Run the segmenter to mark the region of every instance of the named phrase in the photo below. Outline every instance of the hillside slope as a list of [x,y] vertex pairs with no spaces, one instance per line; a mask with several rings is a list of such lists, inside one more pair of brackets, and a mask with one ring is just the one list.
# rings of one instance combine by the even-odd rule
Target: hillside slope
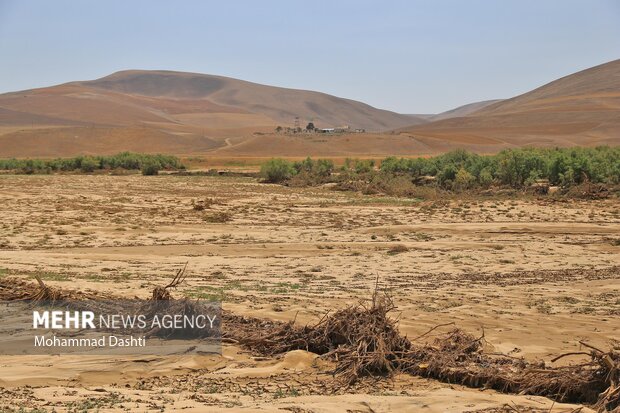
[[348,126],[373,131],[387,130],[423,121],[422,119],[375,108],[363,103],[316,92],[267,86],[225,77],[190,73],[163,71],[132,71],[119,72],[97,80],[73,82],[50,87],[9,93],[0,95],[0,156],[62,156],[83,153],[111,153],[123,150],[135,150],[155,152],[193,153],[231,147],[231,139],[251,138],[257,134],[273,132],[277,125],[292,127],[297,116],[302,127],[311,120],[318,127]]
[[278,123],[290,127],[295,117],[300,117],[302,122],[312,121],[319,126],[332,127],[348,125],[352,127],[378,131],[390,129],[394,125],[405,125],[412,122],[412,117],[376,108],[363,103],[318,92],[269,86],[225,77],[191,73],[160,71],[122,71],[98,80],[77,83],[82,86],[107,90],[133,95],[147,96],[159,98],[205,100],[228,107],[233,107],[246,112],[264,115]]
[[494,100],[490,100],[475,102],[468,104],[463,105],[447,111],[432,116],[427,120],[432,121],[436,121],[450,118],[467,116],[481,110],[486,107],[497,103],[503,101],[500,99],[496,99]]
[[[436,115],[405,115],[374,108],[363,103],[315,92],[272,87],[219,76],[163,71],[124,71],[93,81],[84,81],[0,95],[0,157],[72,156],[78,154],[107,154],[127,150],[146,152],[162,152],[183,155],[202,154],[216,157],[327,156],[369,156],[434,154],[460,148],[487,153],[518,146],[620,145],[620,59],[570,75],[514,98],[493,102],[478,102]],[[319,127],[349,126],[373,131],[390,129],[394,132],[336,135],[274,134],[275,125],[292,126],[297,115],[302,127],[311,120]]]
[[401,132],[431,144],[439,140],[444,147],[464,145],[462,144],[505,147],[531,145],[542,146],[568,146],[581,145],[620,144],[620,60],[616,60],[556,80],[525,94],[489,105],[464,117],[455,117],[400,129]]

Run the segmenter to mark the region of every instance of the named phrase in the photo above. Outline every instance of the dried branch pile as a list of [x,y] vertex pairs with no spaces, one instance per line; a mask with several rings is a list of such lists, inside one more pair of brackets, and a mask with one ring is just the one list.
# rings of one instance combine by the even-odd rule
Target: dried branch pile
[[25,300],[30,298],[33,294],[37,292],[37,289],[35,285],[29,282],[16,278],[0,278],[0,300],[6,301],[17,300]]
[[484,354],[483,349],[484,336],[475,337],[458,329],[454,329],[430,343],[418,344],[400,334],[394,319],[388,315],[395,308],[388,297],[375,295],[370,305],[359,304],[344,309],[324,318],[314,326],[297,327],[293,322],[285,323],[228,315],[224,317],[226,337],[262,355],[274,355],[301,348],[337,361],[335,372],[349,385],[361,377],[404,373],[477,388],[490,388],[503,392],[545,396],[561,402],[587,403],[593,405],[601,412],[620,413],[620,348],[614,346],[611,351],[605,352],[583,343],[591,351],[582,353],[590,356],[590,360],[585,363],[561,367],[549,367],[541,363],[529,363],[524,360],[500,354]]
[[[532,363],[502,354],[488,354],[483,351],[484,336],[475,337],[456,328],[430,342],[418,343],[439,325],[418,337],[411,340],[399,333],[397,322],[390,314],[396,308],[389,297],[375,293],[370,304],[359,303],[325,316],[315,325],[301,327],[293,321],[287,323],[223,313],[223,338],[241,345],[263,356],[271,356],[298,349],[310,351],[336,361],[336,372],[349,385],[364,376],[388,376],[395,373],[405,373],[478,388],[490,388],[503,392],[545,396],[561,402],[588,403],[601,412],[620,413],[620,344],[615,343],[608,352],[581,342],[586,351],[559,355],[552,362],[576,354],[590,356],[586,362],[553,368],[542,363]],[[172,306],[165,310],[171,314],[204,314],[203,303],[186,300],[171,300],[170,289],[176,287],[185,279],[184,270],[180,270],[168,286],[155,288],[151,298],[141,302],[142,309],[161,311],[162,304]],[[73,291],[51,290],[40,281],[38,285],[15,280],[0,280],[0,299],[10,300],[54,298],[58,300],[65,297],[82,298],[87,294]],[[175,338],[170,331],[163,329],[150,333],[160,337]],[[200,338],[204,332],[196,331],[194,336],[184,338]]]
[[20,300],[43,301],[54,302],[72,300],[85,300],[100,299],[104,298],[101,294],[90,291],[84,292],[80,291],[60,289],[46,285],[39,275],[35,275],[36,283],[32,283],[19,278],[12,277],[0,279],[0,300]]
[[434,378],[445,382],[462,384],[471,387],[491,388],[503,392],[545,396],[561,402],[574,402],[596,404],[602,412],[617,408],[620,404],[620,399],[608,397],[604,402],[602,394],[608,390],[611,394],[617,386],[620,363],[620,353],[613,350],[607,353],[598,350],[590,352],[591,360],[582,364],[559,367],[548,367],[541,363],[531,363],[504,355],[486,354],[482,351],[482,341],[456,329],[432,343],[414,347],[411,351],[403,353],[397,362],[399,371],[420,376]]
[[351,383],[358,377],[368,375],[384,375],[393,372],[396,366],[397,354],[411,349],[411,344],[406,338],[401,336],[393,320],[388,317],[388,313],[395,307],[389,298],[375,295],[371,305],[359,304],[348,307],[322,319],[314,326],[297,327],[293,322],[281,323],[229,315],[224,318],[226,336],[263,355],[275,355],[298,349],[302,349],[339,360],[336,372],[342,374]]

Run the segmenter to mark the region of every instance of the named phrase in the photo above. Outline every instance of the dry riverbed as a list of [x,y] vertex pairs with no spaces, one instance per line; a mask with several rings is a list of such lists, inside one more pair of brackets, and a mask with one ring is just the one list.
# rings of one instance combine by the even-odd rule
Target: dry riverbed
[[[489,350],[546,362],[560,353],[579,350],[578,339],[605,348],[620,330],[620,207],[617,199],[591,201],[535,199],[413,200],[333,191],[329,188],[293,188],[259,183],[250,178],[182,176],[26,176],[0,175],[0,277],[15,276],[31,279],[37,273],[48,285],[146,297],[156,285],[163,285],[188,261],[188,278],[174,294],[221,301],[227,311],[259,317],[313,324],[324,314],[370,296],[377,282],[393,296],[402,332],[413,338],[435,325],[449,322],[479,337],[483,329]],[[0,410],[79,411],[97,408],[101,411],[197,411],[372,412],[391,411],[436,412],[512,411],[507,406],[521,406],[519,411],[570,412],[577,406],[554,404],[546,398],[500,394],[489,390],[481,391],[409,376],[364,381],[348,388],[339,385],[329,372],[334,366],[310,353],[297,350],[273,359],[257,358],[233,344],[224,344],[222,356],[179,355],[164,357],[0,356]],[[580,360],[565,358],[560,363]]]

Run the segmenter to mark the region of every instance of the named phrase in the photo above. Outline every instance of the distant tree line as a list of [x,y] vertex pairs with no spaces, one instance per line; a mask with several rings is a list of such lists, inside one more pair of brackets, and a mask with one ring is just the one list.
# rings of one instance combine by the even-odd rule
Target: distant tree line
[[479,155],[462,150],[453,151],[436,157],[411,159],[390,157],[382,160],[380,170],[385,173],[394,174],[404,173],[414,177],[425,176],[434,176],[442,187],[449,189],[456,187],[463,188],[478,186],[486,187],[492,184],[504,185],[515,188],[521,188],[532,184],[539,180],[547,180],[551,185],[568,186],[585,182],[602,183],[620,183],[620,147],[602,147],[593,148],[556,148],[552,149],[530,148],[504,150],[496,155]]
[[277,183],[285,181],[297,176],[302,176],[306,179],[315,179],[319,184],[319,181],[329,178],[334,170],[334,165],[333,161],[326,159],[313,160],[309,157],[302,161],[291,162],[283,159],[275,158],[268,161],[262,164],[260,174],[267,182]]
[[305,131],[306,132],[313,132],[317,130],[313,122],[309,122],[303,130],[301,127],[298,127],[292,128],[288,127],[284,128],[284,127],[278,125],[275,129],[275,132],[278,133],[286,132],[287,133],[300,133]]
[[442,155],[426,158],[405,158],[389,157],[382,160],[378,166],[371,160],[347,159],[343,167],[336,170],[330,160],[313,160],[309,158],[302,162],[291,162],[280,159],[273,159],[262,165],[261,174],[267,182],[301,181],[301,176],[308,184],[357,180],[369,182],[384,183],[390,180],[408,181],[414,183],[429,182],[445,190],[462,190],[474,188],[487,188],[493,185],[504,186],[517,189],[526,187],[544,179],[550,185],[566,187],[587,182],[609,184],[620,184],[620,147],[610,147],[604,146],[594,148],[556,148],[552,149],[530,148],[505,150],[495,155],[480,155],[462,150],[455,150]]
[[101,170],[114,170],[118,169],[129,170],[141,170],[144,175],[156,175],[161,170],[168,170],[184,169],[184,167],[178,158],[174,156],[157,154],[144,154],[128,152],[123,152],[115,155],[105,156],[79,156],[71,158],[41,159],[0,159],[0,170],[11,170],[18,173],[31,174],[47,174],[57,172],[77,172],[90,173]]

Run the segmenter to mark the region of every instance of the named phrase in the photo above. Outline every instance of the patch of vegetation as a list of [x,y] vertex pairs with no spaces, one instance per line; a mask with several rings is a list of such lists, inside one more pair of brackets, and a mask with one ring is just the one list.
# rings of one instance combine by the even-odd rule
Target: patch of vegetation
[[482,156],[462,150],[457,150],[436,157],[411,159],[390,157],[381,162],[381,171],[394,174],[405,173],[414,177],[431,176],[436,178],[440,186],[446,189],[465,189],[475,187],[486,187],[492,184],[501,184],[517,189],[530,185],[541,179],[548,180],[549,184],[566,187],[585,182],[602,183],[620,183],[620,147],[601,146],[594,148],[559,148],[551,149],[529,148],[504,150],[496,155]]
[[41,278],[44,281],[68,281],[72,279],[68,275],[64,273],[46,272],[37,273]]
[[220,288],[208,286],[200,286],[186,292],[186,295],[191,298],[202,299],[207,301],[218,302],[225,301],[228,295],[225,288]]
[[158,175],[160,170],[162,167],[160,163],[156,160],[151,158],[146,158],[142,163],[140,168],[141,170],[142,175],[147,176],[151,176]]
[[212,223],[225,223],[231,221],[233,217],[231,213],[226,211],[217,211],[210,214],[205,215],[203,219],[207,222]]
[[266,182],[275,183],[280,183],[285,181],[294,186],[309,186],[324,183],[328,181],[334,169],[333,161],[325,159],[319,159],[315,161],[309,157],[302,161],[291,162],[278,158],[271,159],[261,165],[260,175]]
[[287,282],[278,282],[272,289],[272,293],[277,294],[286,294],[300,289],[301,288],[300,284],[293,283]]
[[546,193],[549,186],[558,186],[566,193],[573,192],[578,195],[585,191],[587,195],[591,189],[579,187],[583,185],[620,185],[620,147],[601,146],[594,148],[557,148],[551,149],[535,148],[507,149],[495,155],[480,155],[462,150],[455,150],[442,155],[428,158],[403,158],[389,157],[382,160],[378,168],[373,160],[347,159],[342,167],[336,169],[331,161],[323,159],[313,160],[309,158],[300,162],[292,162],[281,159],[272,159],[261,166],[261,175],[265,181],[297,186],[309,186],[335,182],[337,189],[357,191],[366,194],[386,194],[400,197],[437,198],[448,192],[482,191],[492,187],[504,189],[508,192],[532,187],[538,193]]
[[274,394],[274,399],[276,399],[288,397],[298,397],[302,394],[301,393],[298,389],[294,387],[290,387],[285,391],[279,388]]
[[526,303],[526,304],[528,308],[534,308],[539,312],[545,314],[552,314],[553,310],[553,307],[548,303],[547,299],[543,298],[539,298],[541,299],[531,300]]
[[287,180],[291,178],[294,174],[294,170],[291,163],[283,159],[276,158],[268,161],[262,165],[261,164],[260,175],[266,182],[275,183],[279,183]]
[[408,252],[409,250],[406,246],[401,244],[397,244],[388,249],[387,254],[390,255],[396,255],[402,253]]
[[105,156],[79,156],[72,158],[40,159],[0,159],[0,170],[9,170],[25,174],[46,174],[60,172],[75,172],[90,173],[101,170],[115,171],[120,170],[141,170],[144,175],[155,175],[161,170],[176,170],[185,168],[178,158],[174,156],[158,154],[144,154],[128,152],[123,152],[115,155]]
[[594,307],[590,306],[584,306],[573,311],[574,313],[583,314],[593,314],[597,311],[596,310]]
[[68,412],[73,413],[93,411],[93,410],[98,411],[101,409],[110,409],[119,404],[129,402],[131,400],[117,392],[111,392],[103,397],[89,397],[86,399],[70,402],[66,406]]
[[569,304],[575,304],[579,303],[579,299],[576,298],[571,296],[561,296],[556,298],[557,301]]

